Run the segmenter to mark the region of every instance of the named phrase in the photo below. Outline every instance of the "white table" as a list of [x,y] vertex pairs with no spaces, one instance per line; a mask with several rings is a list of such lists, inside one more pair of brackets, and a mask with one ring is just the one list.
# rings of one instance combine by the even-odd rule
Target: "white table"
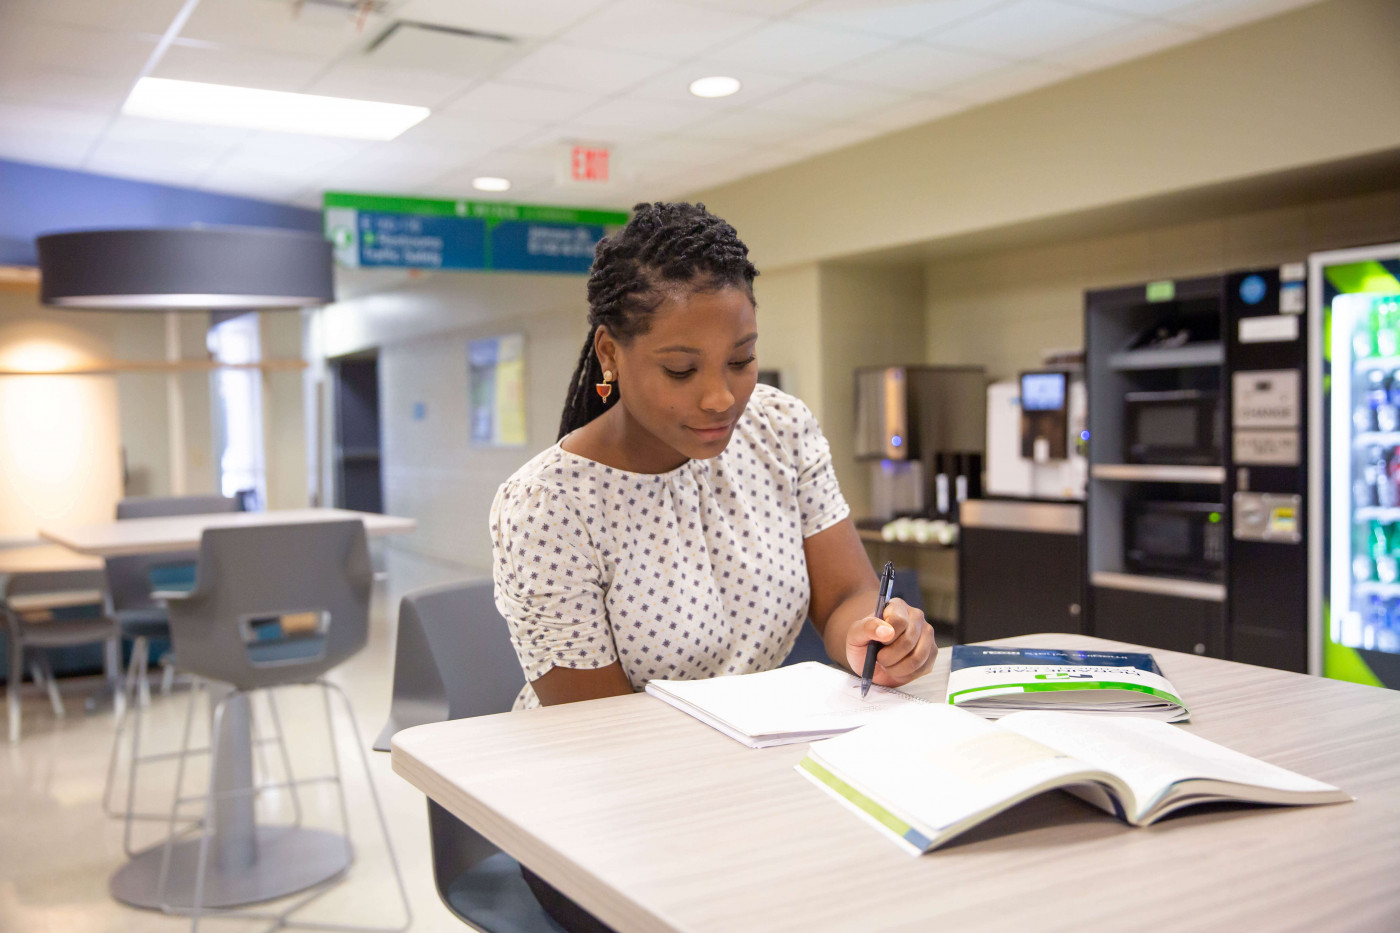
[[[1204,931],[1275,930],[1400,930],[1400,693],[1155,649],[1160,664],[1191,705],[1193,720],[1180,728],[1347,789],[1356,802],[1316,808],[1207,807],[1135,829],[1061,792],[1036,797],[921,858],[909,856],[792,771],[806,745],[751,750],[650,696],[635,695],[415,727],[393,737],[393,770],[619,931],[814,933],[947,930],[1081,931],[1133,928]],[[1032,635],[1001,642],[1040,647],[1133,648],[1084,636]],[[919,695],[942,700],[949,662],[945,651],[930,674],[912,687]]]
[[70,549],[52,544],[0,548],[0,575],[23,573],[92,570],[99,570],[104,567],[101,559],[76,553]]
[[[214,834],[203,899],[205,908],[232,907],[269,900],[303,890],[343,871],[349,866],[342,838],[323,831],[299,827],[258,827],[251,797],[227,797],[214,803]],[[240,512],[133,519],[75,527],[40,529],[41,536],[81,554],[102,557],[198,550],[205,529],[311,523],[359,518],[372,538],[410,532],[417,527],[412,519],[337,509],[298,509],[261,512]],[[210,784],[215,794],[251,785],[252,753],[250,712],[247,695],[235,694],[226,702],[218,752],[219,767]],[[133,857],[113,875],[109,887],[115,898],[135,906],[159,909],[162,900],[158,888],[164,845],[159,843]],[[193,904],[195,858],[197,837],[176,844],[164,901],[178,908]],[[211,702],[218,702],[229,690],[211,688]]]
[[309,508],[258,512],[233,512],[213,514],[131,519],[82,526],[50,527],[39,530],[43,538],[83,554],[107,557],[198,549],[204,529],[334,521],[358,517],[365,523],[367,536],[374,537],[412,532],[417,526],[414,520],[393,516],[329,508]]

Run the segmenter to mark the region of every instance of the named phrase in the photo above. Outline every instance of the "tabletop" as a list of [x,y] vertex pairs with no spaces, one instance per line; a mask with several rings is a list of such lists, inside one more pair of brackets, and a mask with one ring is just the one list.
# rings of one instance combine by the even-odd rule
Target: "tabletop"
[[102,569],[105,565],[100,558],[79,554],[68,548],[52,544],[0,548],[0,575],[40,572],[90,570]]
[[400,517],[331,508],[309,508],[255,512],[238,512],[131,519],[82,526],[43,528],[39,532],[42,537],[79,553],[104,557],[177,551],[197,550],[203,530],[210,528],[240,527],[333,521],[357,518],[363,520],[369,537],[408,533],[417,528],[414,520]]
[[[1134,828],[1061,792],[1041,795],[975,828],[930,854],[911,858],[792,770],[807,745],[752,750],[645,694],[419,726],[393,737],[393,770],[621,932],[964,930],[1076,931],[1144,924],[1156,929],[1400,930],[1400,692],[1153,649],[1160,666],[1189,703],[1193,719],[1180,727],[1247,754],[1345,788],[1356,802],[1324,807],[1279,808],[1215,805],[1189,810],[1146,828]],[[1148,650],[1085,636],[1042,634],[1000,640],[998,644],[1087,649]],[[932,673],[905,689],[942,702],[950,652],[943,651]]]

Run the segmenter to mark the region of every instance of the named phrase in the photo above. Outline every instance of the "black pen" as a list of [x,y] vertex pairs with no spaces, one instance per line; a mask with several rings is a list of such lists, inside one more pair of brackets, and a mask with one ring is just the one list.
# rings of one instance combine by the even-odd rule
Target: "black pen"
[[[877,620],[883,620],[883,612],[892,595],[894,580],[894,567],[892,562],[886,562],[882,570],[874,615]],[[872,639],[867,646],[867,654],[864,662],[860,685],[861,697],[865,697],[870,689],[878,652],[885,645]]]

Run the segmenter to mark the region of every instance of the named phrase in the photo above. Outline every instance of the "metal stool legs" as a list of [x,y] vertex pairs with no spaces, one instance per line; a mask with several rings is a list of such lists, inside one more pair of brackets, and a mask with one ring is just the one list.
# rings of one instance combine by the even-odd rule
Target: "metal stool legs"
[[[354,931],[358,933],[398,933],[410,927],[412,916],[405,886],[357,722],[348,698],[339,687],[320,679],[314,683],[322,689],[332,764],[330,776],[293,778],[285,743],[278,742],[288,780],[274,783],[253,781],[245,786],[217,790],[212,777],[209,792],[191,797],[182,797],[178,784],[183,781],[184,759],[180,760],[177,788],[168,819],[169,834],[163,846],[157,884],[159,906],[167,913],[189,915],[193,933],[203,917],[220,917],[269,921],[272,929],[287,928]],[[270,790],[291,789],[295,795],[296,786],[315,783],[332,784],[338,797],[342,833],[338,843],[344,847],[344,868],[325,878],[300,888],[292,904],[276,911],[207,907],[212,850],[215,844],[216,807],[247,799],[249,807],[258,795]],[[352,731],[403,908],[404,922],[395,928],[300,921],[292,915],[335,888],[354,859],[349,813],[332,710],[331,692],[339,696]],[[192,900],[189,906],[173,904],[168,894],[171,888],[177,839],[190,833],[177,827],[180,805],[196,801],[203,801],[203,818],[195,824],[199,831]],[[229,723],[230,702],[236,699],[246,702],[249,694],[235,690],[214,703],[210,743],[210,776],[219,774],[226,749],[224,730],[238,727]],[[270,708],[277,732],[281,735],[280,715],[269,690]],[[191,712],[184,729],[187,746],[193,716]]]

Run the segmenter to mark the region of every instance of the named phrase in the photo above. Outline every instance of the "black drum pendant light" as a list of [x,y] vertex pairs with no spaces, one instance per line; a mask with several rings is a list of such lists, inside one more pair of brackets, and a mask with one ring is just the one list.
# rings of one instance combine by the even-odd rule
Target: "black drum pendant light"
[[49,234],[37,238],[42,303],[65,308],[126,311],[163,310],[294,309],[333,301],[332,244],[319,234],[291,230],[245,227],[193,227],[160,229],[116,229]]

